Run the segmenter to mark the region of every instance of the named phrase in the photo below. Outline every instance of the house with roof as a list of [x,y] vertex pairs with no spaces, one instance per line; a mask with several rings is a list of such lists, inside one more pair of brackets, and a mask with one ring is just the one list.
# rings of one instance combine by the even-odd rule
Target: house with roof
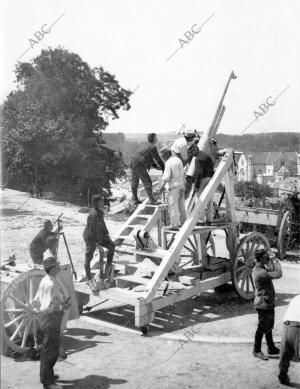
[[300,153],[294,152],[248,152],[242,154],[238,160],[237,165],[237,175],[238,181],[249,181],[256,180],[261,183],[273,182],[282,180],[285,177],[300,176]]

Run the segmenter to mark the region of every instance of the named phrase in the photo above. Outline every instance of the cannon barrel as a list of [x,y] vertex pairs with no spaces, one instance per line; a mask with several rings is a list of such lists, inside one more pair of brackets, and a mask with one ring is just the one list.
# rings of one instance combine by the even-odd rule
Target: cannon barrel
[[219,126],[225,110],[225,106],[223,104],[230,82],[232,79],[236,79],[237,77],[233,71],[232,71],[227,82],[219,103],[215,114],[211,124],[209,128],[205,131],[201,137],[200,141],[198,145],[199,149],[204,152],[209,154],[210,150],[209,142],[210,138],[214,137],[217,131]]

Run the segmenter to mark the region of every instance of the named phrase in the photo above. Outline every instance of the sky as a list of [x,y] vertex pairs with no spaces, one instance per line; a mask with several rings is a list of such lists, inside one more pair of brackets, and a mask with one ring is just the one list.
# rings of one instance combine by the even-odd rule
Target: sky
[[[131,98],[131,111],[120,111],[118,120],[110,120],[107,131],[128,133],[151,132],[178,132],[183,125],[188,129],[203,131],[210,126],[231,70],[238,76],[231,82],[224,102],[226,110],[218,132],[237,135],[279,131],[300,131],[300,115],[299,111],[300,93],[300,0],[222,0],[217,1],[187,0],[84,0],[38,0],[1,0],[1,54],[2,63],[0,77],[2,103],[10,91],[16,88],[14,69],[18,60],[27,62],[39,55],[42,49],[61,46],[77,54],[92,67],[101,66],[116,76],[122,87],[135,91]],[[40,41],[33,35],[42,29],[48,33],[38,34]],[[31,47],[29,39],[35,39],[37,43]]]

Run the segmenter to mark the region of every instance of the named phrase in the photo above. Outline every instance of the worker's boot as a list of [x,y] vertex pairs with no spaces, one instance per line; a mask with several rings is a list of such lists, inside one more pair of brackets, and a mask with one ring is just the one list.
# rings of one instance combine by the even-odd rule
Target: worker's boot
[[267,350],[269,355],[278,355],[280,353],[280,349],[275,346],[272,335],[272,331],[270,331],[266,333],[266,339],[268,348]]
[[132,198],[135,204],[138,205],[142,203],[142,201],[138,199],[137,190],[137,188],[133,187],[131,187],[132,193],[133,198],[132,196]]
[[160,202],[156,201],[154,197],[153,196],[152,189],[146,189],[149,200],[148,204],[151,205],[157,205],[161,204]]
[[105,268],[105,271],[104,275],[105,279],[105,286],[108,288],[113,287],[115,286],[115,282],[113,278],[113,267],[112,263],[108,263],[107,261]]

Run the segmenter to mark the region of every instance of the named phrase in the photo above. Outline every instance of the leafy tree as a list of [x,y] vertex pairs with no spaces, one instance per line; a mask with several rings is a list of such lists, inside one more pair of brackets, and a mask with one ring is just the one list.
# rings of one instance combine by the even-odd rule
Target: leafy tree
[[1,144],[9,182],[14,179],[18,187],[21,176],[27,185],[38,181],[42,175],[47,184],[59,183],[67,184],[69,192],[79,188],[80,196],[85,197],[88,188],[93,191],[103,187],[109,190],[111,182],[124,174],[124,165],[121,155],[108,148],[103,140],[102,133],[108,125],[108,118],[117,119],[119,109],[130,109],[129,98],[132,92],[121,87],[115,77],[101,67],[92,68],[77,55],[61,48],[44,50],[30,63],[21,63],[16,66],[16,77],[19,89],[11,92],[1,108],[1,117],[2,135]]
[[273,193],[271,187],[265,184],[259,184],[258,182],[254,181],[240,181],[236,183],[235,183],[234,187],[235,193],[236,196],[245,198],[247,199],[252,198],[256,198],[261,199],[265,197],[272,197]]

